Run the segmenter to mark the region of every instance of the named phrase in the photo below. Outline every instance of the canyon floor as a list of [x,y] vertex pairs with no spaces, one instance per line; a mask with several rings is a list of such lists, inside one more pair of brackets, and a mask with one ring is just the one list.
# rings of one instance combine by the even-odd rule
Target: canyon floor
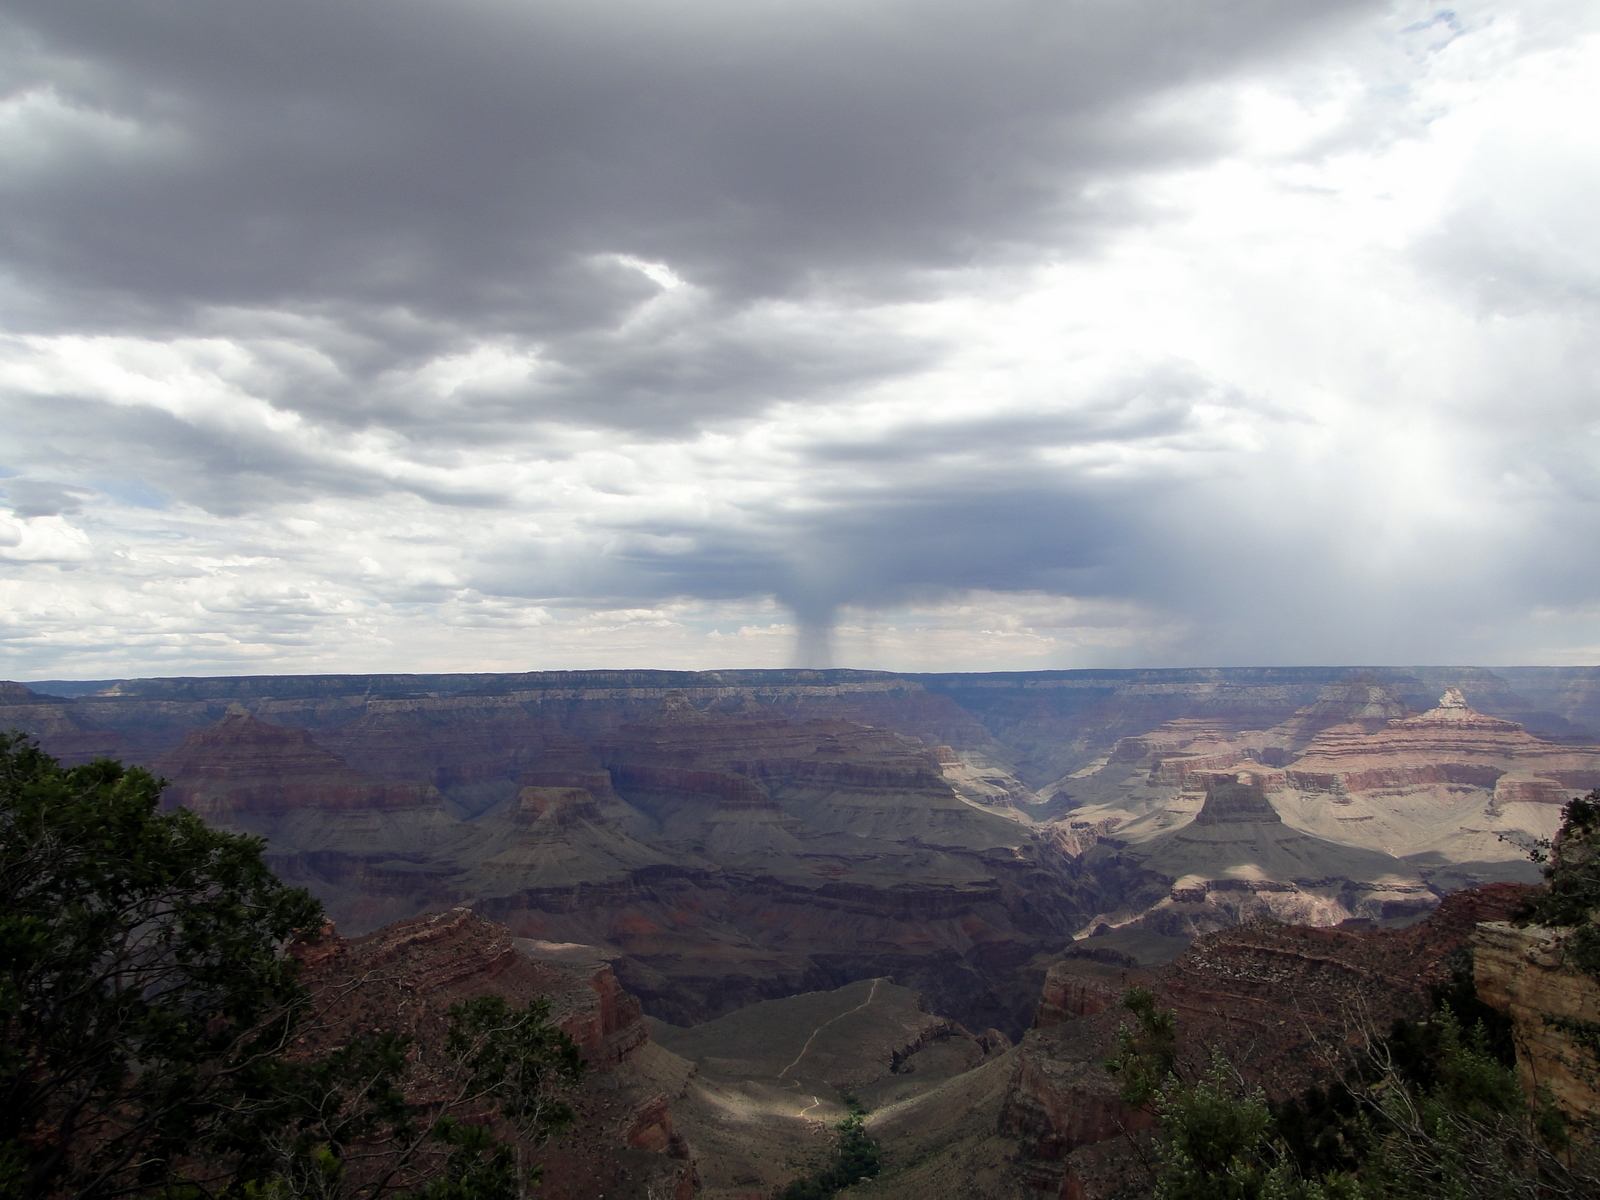
[[[109,754],[168,778],[167,798],[219,825],[263,836],[272,868],[318,895],[351,947],[439,913],[466,913],[542,970],[574,972],[639,1009],[624,1025],[643,1048],[614,1053],[611,1141],[673,1162],[636,1164],[648,1193],[755,1198],[816,1165],[849,1092],[866,1104],[891,1171],[860,1194],[1008,1196],[1071,1187],[1094,1196],[1113,1128],[1134,1137],[1098,1066],[1109,1011],[1132,981],[1192,979],[1209,946],[1244,946],[1264,928],[1308,928],[1337,947],[1390,945],[1450,922],[1453,900],[1539,879],[1527,851],[1556,831],[1562,803],[1600,783],[1600,668],[1347,668],[904,675],[854,671],[590,672],[432,676],[247,677],[0,684],[0,727],[19,727],[69,763]],[[582,1196],[603,1152],[554,1171]]]

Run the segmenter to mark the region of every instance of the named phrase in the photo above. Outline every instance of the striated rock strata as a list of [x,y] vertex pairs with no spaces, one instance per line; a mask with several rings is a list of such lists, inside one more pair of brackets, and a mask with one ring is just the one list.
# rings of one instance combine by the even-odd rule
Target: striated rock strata
[[1103,762],[1063,783],[1074,793],[1074,808],[1063,820],[1082,844],[1105,838],[1137,844],[1162,836],[1193,820],[1210,782],[1224,773],[1248,778],[1262,789],[1287,825],[1320,838],[1405,859],[1438,892],[1495,879],[1536,883],[1539,875],[1527,859],[1527,849],[1559,827],[1561,803],[1600,783],[1600,746],[1551,741],[1528,732],[1524,725],[1477,711],[1454,685],[1426,712],[1408,716],[1395,689],[1367,677],[1325,687],[1318,699],[1269,729],[1237,731],[1217,720],[1177,719],[1136,737],[1122,738]]
[[[1561,711],[1543,711],[1500,676],[1476,668],[1265,668],[909,675],[857,671],[565,672],[138,680],[0,687],[0,720],[32,731],[72,762],[109,752],[169,774],[174,798],[227,825],[267,836],[274,869],[315,891],[349,931],[466,904],[537,940],[600,945],[617,952],[616,971],[654,1012],[678,1022],[702,1020],[758,1000],[884,975],[923,991],[932,1007],[972,1026],[1026,1027],[1034,1001],[1026,964],[1091,928],[1170,957],[1193,932],[1263,914],[1333,923],[1350,914],[1403,922],[1437,896],[1483,878],[1535,877],[1517,842],[1551,833],[1559,799],[1588,781],[1600,755],[1571,723],[1593,689],[1578,675],[1516,674]],[[1196,821],[1212,784],[1245,777],[1283,819]],[[1462,702],[1433,703],[1444,687],[1459,688]]]

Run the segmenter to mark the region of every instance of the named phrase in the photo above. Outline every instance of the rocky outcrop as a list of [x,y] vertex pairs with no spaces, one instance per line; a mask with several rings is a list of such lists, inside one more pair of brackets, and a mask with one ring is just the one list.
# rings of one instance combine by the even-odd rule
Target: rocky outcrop
[[1207,934],[1169,965],[1152,973],[1114,967],[1090,958],[1065,957],[1052,966],[1048,979],[1056,1010],[1026,1035],[1016,1052],[1015,1071],[1002,1112],[1001,1129],[1022,1144],[1017,1168],[1038,1192],[1084,1198],[1108,1195],[1137,1167],[1128,1138],[1151,1126],[1150,1114],[1129,1112],[1118,1098],[1117,1082],[1101,1065],[1115,1046],[1117,1027],[1132,1018],[1117,1005],[1101,1008],[1107,992],[1138,985],[1152,987],[1159,1005],[1176,1010],[1180,1055],[1191,1074],[1204,1066],[1213,1047],[1221,1049],[1248,1082],[1259,1083],[1272,1098],[1283,1099],[1340,1072],[1371,1035],[1385,1033],[1396,1018],[1419,1018],[1430,1009],[1430,989],[1464,968],[1479,921],[1502,919],[1526,900],[1530,889],[1507,883],[1454,894],[1424,921],[1401,930],[1317,928],[1263,923]]
[[1481,999],[1512,1017],[1519,1075],[1531,1101],[1545,1092],[1568,1113],[1590,1123],[1600,1121],[1600,980],[1576,967],[1563,946],[1572,932],[1535,926],[1520,927],[1502,921],[1479,924],[1474,942],[1476,983]]
[[[1152,1112],[1128,1108],[1119,1098],[1117,1081],[1104,1070],[1103,1062],[1112,1047],[1101,1030],[1085,1031],[1060,1027],[1029,1036],[1019,1053],[999,1122],[999,1129],[1022,1142],[1021,1172],[1032,1190],[1063,1195],[1072,1195],[1075,1174],[1068,1161],[1080,1150],[1154,1129],[1156,1122]],[[1076,1035],[1092,1032],[1095,1036],[1086,1039]]]
[[550,1000],[552,1022],[574,1037],[592,1072],[568,1097],[578,1115],[571,1130],[533,1153],[544,1174],[539,1194],[562,1200],[585,1200],[597,1196],[688,1199],[696,1189],[695,1165],[673,1122],[672,1104],[685,1087],[693,1068],[652,1044],[638,1001],[621,988],[607,960],[589,947],[547,945],[512,938],[508,931],[462,908],[398,923],[349,942],[328,931],[317,943],[297,949],[308,964],[303,977],[315,997],[316,1011],[297,1045],[303,1053],[340,1045],[352,1036],[383,1029],[411,1034],[417,1047],[408,1081],[408,1099],[423,1109],[440,1101],[446,1070],[441,1056],[450,1005],[486,993],[500,994],[517,1006],[541,995]]
[[1079,952],[1059,959],[1051,964],[1046,973],[1033,1028],[1042,1029],[1115,1010],[1131,988],[1148,984],[1152,976],[1129,961],[1115,962],[1119,956],[1091,957],[1092,947],[1083,947],[1081,943]]

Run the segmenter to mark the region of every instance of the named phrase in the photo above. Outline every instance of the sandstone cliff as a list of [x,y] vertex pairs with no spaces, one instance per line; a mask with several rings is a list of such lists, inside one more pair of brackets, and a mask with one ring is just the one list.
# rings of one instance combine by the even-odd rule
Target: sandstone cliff
[[1502,921],[1479,924],[1474,942],[1476,981],[1480,997],[1512,1018],[1519,1074],[1529,1098],[1538,1098],[1544,1088],[1565,1112],[1592,1123],[1600,1122],[1600,981],[1571,964],[1562,945],[1571,933],[1537,926],[1519,927]]

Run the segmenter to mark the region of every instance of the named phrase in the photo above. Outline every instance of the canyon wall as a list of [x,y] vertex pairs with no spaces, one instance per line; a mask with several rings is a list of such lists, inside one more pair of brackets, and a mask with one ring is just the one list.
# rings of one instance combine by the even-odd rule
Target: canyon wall
[[1520,927],[1504,922],[1489,922],[1480,926],[1474,943],[1476,984],[1481,998],[1512,1018],[1520,1078],[1530,1099],[1538,1100],[1545,1092],[1565,1111],[1593,1122],[1600,1121],[1600,981],[1571,962],[1564,944],[1572,932],[1534,926]]

